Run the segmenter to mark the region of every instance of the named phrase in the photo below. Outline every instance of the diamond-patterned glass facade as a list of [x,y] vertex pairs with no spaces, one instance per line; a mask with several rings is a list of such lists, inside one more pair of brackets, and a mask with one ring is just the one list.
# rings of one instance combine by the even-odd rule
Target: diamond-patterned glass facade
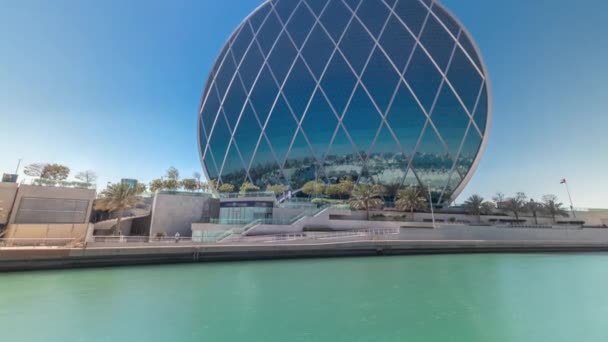
[[249,181],[261,187],[281,183],[295,190],[311,179],[333,184],[346,176],[359,183],[378,183],[387,186],[420,186],[431,190],[433,201],[439,204],[453,200],[469,180],[476,167],[485,144],[490,120],[490,95],[486,71],[472,39],[449,11],[435,0],[267,0],[244,21],[226,43],[210,73],[205,89],[199,114],[199,138],[201,157],[207,178],[239,186],[242,181]]

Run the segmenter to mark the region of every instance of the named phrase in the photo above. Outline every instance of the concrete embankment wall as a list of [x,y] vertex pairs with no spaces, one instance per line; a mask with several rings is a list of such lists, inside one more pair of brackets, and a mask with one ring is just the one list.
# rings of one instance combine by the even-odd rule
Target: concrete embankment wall
[[465,240],[502,241],[527,241],[534,242],[555,241],[579,243],[594,242],[608,244],[608,229],[592,228],[572,228],[568,229],[564,228],[520,228],[477,226],[447,225],[436,229],[414,228],[403,228],[399,237],[402,240],[434,240],[438,241],[449,240]]
[[0,271],[15,271],[91,267],[121,266],[155,264],[258,260],[296,258],[345,257],[362,256],[428,254],[497,253],[568,252],[608,252],[608,244],[604,242],[540,241],[491,241],[469,240],[439,241],[368,240],[363,241],[337,242],[318,244],[293,243],[289,244],[188,246],[138,247],[70,249],[0,249]]

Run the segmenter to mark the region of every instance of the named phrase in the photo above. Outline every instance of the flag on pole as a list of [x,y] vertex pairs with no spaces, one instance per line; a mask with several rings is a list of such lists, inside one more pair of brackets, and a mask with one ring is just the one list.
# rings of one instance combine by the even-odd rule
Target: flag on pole
[[566,183],[566,179],[564,178],[562,178],[560,182],[560,184],[565,184]]

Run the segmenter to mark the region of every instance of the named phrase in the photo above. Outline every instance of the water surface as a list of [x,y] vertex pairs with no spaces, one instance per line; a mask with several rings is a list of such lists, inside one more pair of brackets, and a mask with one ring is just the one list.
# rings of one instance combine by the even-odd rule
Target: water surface
[[581,255],[463,255],[328,259],[158,266],[0,274],[0,333],[3,341],[329,341],[493,341],[553,341],[608,341],[608,254]]

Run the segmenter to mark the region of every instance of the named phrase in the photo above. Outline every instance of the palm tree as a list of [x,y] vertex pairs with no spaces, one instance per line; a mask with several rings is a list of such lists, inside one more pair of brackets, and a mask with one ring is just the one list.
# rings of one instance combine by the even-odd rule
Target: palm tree
[[538,224],[538,213],[542,211],[543,207],[544,206],[540,203],[533,200],[535,199],[530,199],[528,203],[526,203],[526,209],[532,214],[534,218],[535,224]]
[[395,205],[398,210],[406,211],[410,211],[412,220],[414,220],[414,210],[420,210],[425,209],[427,205],[426,198],[422,194],[418,188],[410,187],[398,191],[397,196],[397,200],[395,201]]
[[518,192],[515,197],[511,197],[506,199],[501,207],[502,208],[513,213],[517,221],[519,221],[519,214],[526,211],[526,202],[527,196],[522,192]]
[[552,222],[555,223],[556,221],[556,216],[567,216],[568,214],[566,210],[562,207],[564,203],[558,202],[557,196],[553,195],[546,195],[542,197],[543,201],[543,205],[545,210],[550,214],[552,218]]
[[369,212],[371,208],[377,208],[383,205],[384,201],[382,198],[384,191],[383,187],[378,185],[367,185],[361,184],[356,186],[352,192],[351,197],[349,200],[349,204],[355,209],[360,210],[366,210],[367,214],[367,220],[369,220]]
[[477,216],[478,222],[481,222],[481,214],[491,213],[494,207],[494,204],[490,202],[484,200],[484,198],[476,194],[474,194],[467,199],[464,204],[465,208],[469,214]]
[[114,234],[117,235],[120,231],[120,227],[124,212],[126,210],[133,208],[141,202],[140,192],[138,191],[137,187],[131,187],[125,183],[118,183],[114,184],[110,184],[100,195],[95,204],[96,210],[103,210],[111,212],[117,212],[117,221]]

